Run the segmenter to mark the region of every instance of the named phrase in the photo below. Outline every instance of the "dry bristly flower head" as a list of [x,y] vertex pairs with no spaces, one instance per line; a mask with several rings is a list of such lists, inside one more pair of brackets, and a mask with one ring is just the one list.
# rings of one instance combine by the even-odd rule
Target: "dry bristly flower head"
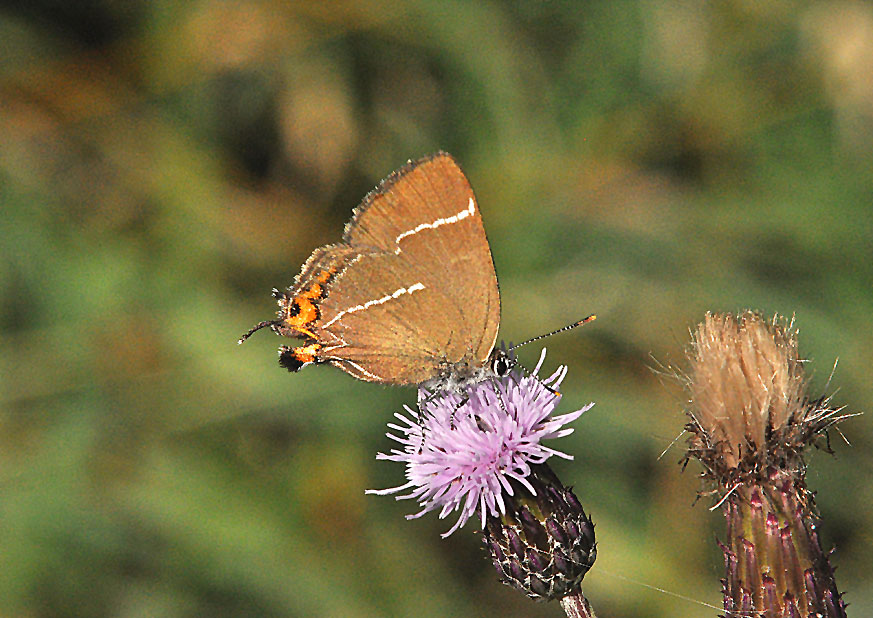
[[698,459],[704,467],[703,478],[713,484],[727,523],[727,543],[720,543],[725,559],[725,577],[722,581],[725,616],[732,618],[752,616],[813,616],[844,618],[846,605],[837,589],[828,553],[822,550],[812,493],[806,487],[803,451],[831,426],[843,419],[826,398],[810,400],[793,324],[777,317],[769,320],[754,312],[738,314],[707,314],[694,335],[689,355],[692,367],[685,377],[690,399],[688,451],[684,460]]
[[801,451],[821,433],[835,422],[838,411],[828,407],[828,399],[809,400],[806,395],[807,387],[793,323],[775,318],[768,320],[753,312],[745,312],[736,316],[732,314],[707,314],[694,335],[690,352],[691,370],[687,378],[691,409],[689,454],[701,460],[712,476],[724,486],[746,475],[765,473],[768,466],[795,468],[802,467]]

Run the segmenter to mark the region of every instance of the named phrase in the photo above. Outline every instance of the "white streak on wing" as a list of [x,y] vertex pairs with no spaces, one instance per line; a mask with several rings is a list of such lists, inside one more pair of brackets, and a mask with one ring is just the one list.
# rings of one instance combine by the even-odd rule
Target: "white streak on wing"
[[327,345],[323,347],[321,351],[324,353],[328,353],[334,350],[344,348],[348,345],[344,338],[338,334],[328,331],[328,334],[333,337],[335,341],[337,340],[340,342],[331,345]]
[[357,370],[361,372],[361,373],[370,377],[376,381],[384,381],[383,378],[364,369],[358,364],[352,361],[347,359],[343,359],[343,361],[353,366]]
[[369,307],[382,304],[392,299],[395,299],[405,294],[411,294],[426,288],[420,281],[406,288],[399,288],[391,294],[386,295],[380,298],[368,301],[339,312],[336,316],[320,328],[327,328],[344,315],[367,309]]
[[399,244],[403,238],[414,235],[425,229],[434,229],[443,225],[456,223],[474,214],[475,212],[475,203],[473,198],[471,197],[467,208],[450,217],[440,218],[430,223],[423,223],[410,230],[401,233],[395,239],[395,243],[397,247],[393,252],[400,255],[401,251]]

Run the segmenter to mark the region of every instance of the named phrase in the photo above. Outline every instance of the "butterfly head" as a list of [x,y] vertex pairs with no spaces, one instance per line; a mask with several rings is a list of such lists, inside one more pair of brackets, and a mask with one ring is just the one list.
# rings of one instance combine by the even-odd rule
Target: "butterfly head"
[[494,376],[500,378],[506,377],[517,365],[517,361],[513,353],[511,348],[508,349],[504,346],[494,348],[489,358],[489,367]]

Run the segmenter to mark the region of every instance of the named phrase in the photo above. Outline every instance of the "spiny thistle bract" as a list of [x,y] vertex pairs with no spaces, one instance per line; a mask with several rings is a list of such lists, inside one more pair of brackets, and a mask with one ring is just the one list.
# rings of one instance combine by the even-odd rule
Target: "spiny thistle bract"
[[530,597],[538,600],[562,598],[578,590],[584,577],[596,559],[594,527],[572,490],[563,486],[546,463],[534,466],[529,479],[537,494],[530,494],[522,487],[507,503],[506,512],[499,517],[489,515],[486,523],[484,539],[501,581],[524,592]]

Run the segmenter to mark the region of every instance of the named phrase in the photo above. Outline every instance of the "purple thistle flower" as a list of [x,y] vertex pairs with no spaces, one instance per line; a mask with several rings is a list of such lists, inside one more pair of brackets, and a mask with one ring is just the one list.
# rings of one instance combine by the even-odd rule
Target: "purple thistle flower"
[[549,389],[556,389],[566,376],[567,368],[562,366],[544,381],[536,377],[545,357],[545,348],[533,373],[527,377],[515,370],[506,378],[478,383],[467,390],[469,400],[459,408],[460,397],[452,392],[427,401],[430,393],[423,389],[419,393],[421,411],[404,406],[408,414],[394,414],[401,424],[392,423],[387,426],[396,432],[386,434],[401,445],[403,450],[393,448],[389,454],[379,453],[377,458],[406,464],[406,484],[383,490],[367,490],[371,494],[386,495],[407,491],[395,499],[416,499],[422,509],[406,518],[413,519],[438,509],[441,519],[458,510],[458,521],[442,537],[447,537],[462,526],[479,511],[483,530],[488,516],[499,517],[507,512],[503,495],[514,496],[513,481],[518,483],[533,494],[537,493],[528,479],[532,465],[542,464],[553,455],[568,459],[572,456],[543,445],[541,441],[569,435],[574,430],[566,426],[592,407],[593,402],[574,412],[554,417],[550,416],[561,398]]

